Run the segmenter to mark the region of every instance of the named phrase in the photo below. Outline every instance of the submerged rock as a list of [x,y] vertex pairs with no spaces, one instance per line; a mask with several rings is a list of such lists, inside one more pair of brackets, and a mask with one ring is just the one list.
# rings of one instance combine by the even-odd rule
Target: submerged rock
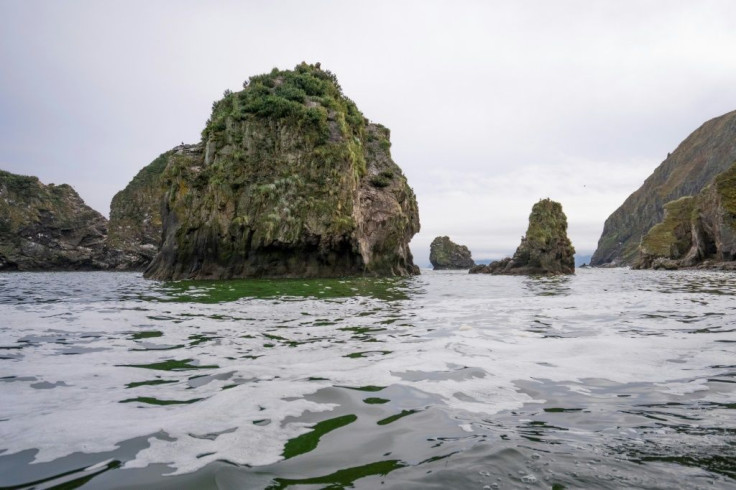
[[596,266],[611,265],[631,265],[638,260],[638,250],[641,240],[653,226],[663,220],[666,204],[685,196],[695,196],[713,181],[714,177],[728,169],[736,159],[736,110],[722,116],[709,120],[685,139],[654,171],[645,181],[641,187],[629,196],[621,206],[606,220],[603,232],[590,264]]
[[430,262],[435,270],[452,269],[468,269],[474,266],[475,262],[472,258],[470,250],[465,246],[454,243],[446,236],[441,236],[434,239],[430,246]]
[[705,266],[731,268],[721,263],[736,261],[736,161],[729,169],[716,176],[712,183],[695,196],[684,197],[666,204],[664,218],[661,222],[652,227],[642,240],[639,249],[639,255],[633,268],[674,269],[685,267]]
[[162,177],[165,190],[162,212],[163,243],[145,275],[157,279],[260,277],[309,277],[355,275],[404,275],[418,273],[407,243],[420,228],[416,199],[399,167],[391,160],[388,128],[368,122],[350,99],[344,96],[333,74],[303,63],[291,71],[274,70],[269,74],[251,77],[244,90],[236,93],[226,92],[224,98],[214,104],[212,114],[202,134],[202,144],[189,147],[187,151],[169,153]]
[[37,177],[17,175],[0,170],[0,270],[77,270],[106,269],[116,266],[118,258],[106,248],[107,221],[104,216],[87,206],[73,188],[67,184],[55,185],[44,185]]
[[514,275],[559,274],[573,274],[575,270],[574,255],[575,251],[567,235],[567,219],[560,204],[549,199],[543,199],[535,204],[529,217],[529,225],[527,231],[513,257],[493,262],[487,265],[479,265],[470,269],[470,273],[510,274]]

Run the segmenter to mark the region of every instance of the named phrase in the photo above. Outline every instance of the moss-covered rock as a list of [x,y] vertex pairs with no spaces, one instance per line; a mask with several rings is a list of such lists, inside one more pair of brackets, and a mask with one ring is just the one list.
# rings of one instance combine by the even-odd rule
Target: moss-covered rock
[[567,220],[560,203],[544,198],[535,204],[529,217],[529,225],[527,231],[513,257],[494,262],[488,265],[479,265],[470,269],[470,273],[482,273],[524,275],[573,274],[575,270],[574,255],[575,251],[567,235]]
[[163,243],[145,276],[160,279],[253,277],[308,277],[364,274],[377,275],[400,275],[417,273],[407,242],[420,229],[416,199],[399,167],[391,159],[388,129],[368,122],[349,98],[345,97],[334,75],[318,66],[301,63],[293,70],[274,70],[268,74],[251,77],[241,92],[226,92],[223,98],[213,104],[213,112],[202,133],[202,142],[186,151],[169,153],[162,179],[166,191],[162,210]]
[[201,144],[191,145],[181,144],[173,149],[161,154],[152,162],[143,168],[123,190],[115,194],[110,205],[110,221],[108,227],[109,231],[107,240],[108,246],[121,252],[124,256],[128,268],[143,270],[149,265],[161,246],[161,237],[163,225],[161,214],[165,191],[163,175],[167,165],[171,159],[179,156],[198,155],[202,152]]
[[[640,253],[638,261],[634,264],[634,268],[648,268],[654,266],[655,259],[678,259],[684,257],[692,245],[692,235],[691,224],[695,211],[695,198],[690,195],[664,205],[665,212],[663,221],[654,226],[642,239],[640,246]],[[658,260],[659,268],[673,268],[670,262]]]
[[663,222],[654,225],[642,239],[639,249],[639,256],[633,266],[637,268],[672,269],[698,266],[708,262],[712,265],[736,260],[736,162],[730,168],[716,176],[711,184],[694,197],[684,197],[666,204]]
[[139,172],[126,187],[114,196],[111,203],[107,242],[109,247],[120,251],[125,257],[125,261],[129,268],[143,270],[148,266],[160,247],[162,232],[161,208],[163,203],[164,191],[162,175],[171,156],[199,150],[197,145],[181,145],[161,155]]
[[0,270],[70,270],[103,269],[114,267],[117,260],[106,247],[107,220],[99,213],[87,206],[70,185],[44,185],[35,177],[18,175],[0,170]]
[[591,265],[631,265],[637,260],[639,247],[642,237],[656,224],[664,219],[664,205],[685,196],[694,196],[715,180],[715,176],[726,170],[736,158],[736,110],[708,121],[690,135],[670,154],[637,191],[630,195],[621,206],[606,220],[603,232],[591,261]]
[[465,246],[456,244],[450,240],[448,236],[441,236],[434,239],[430,246],[430,262],[435,270],[452,269],[469,269],[475,265],[470,250]]

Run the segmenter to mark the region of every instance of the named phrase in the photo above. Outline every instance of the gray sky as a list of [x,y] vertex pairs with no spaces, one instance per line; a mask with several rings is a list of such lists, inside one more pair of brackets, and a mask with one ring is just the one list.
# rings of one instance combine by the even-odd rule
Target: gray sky
[[248,76],[316,60],[337,75],[344,91],[370,119],[391,128],[394,160],[402,167],[418,197],[422,230],[411,243],[418,264],[428,264],[428,245],[435,236],[444,235],[469,246],[475,258],[497,258],[514,252],[533,204],[545,196],[560,201],[568,217],[570,238],[580,254],[594,251],[605,219],[691,131],[707,120],[736,108],[736,1],[718,1],[348,1],[73,1],[0,0],[0,169],[38,176],[44,183],[70,183],[92,207],[107,215],[112,196],[157,155],[182,142],[196,143],[213,103],[225,89],[238,90]]

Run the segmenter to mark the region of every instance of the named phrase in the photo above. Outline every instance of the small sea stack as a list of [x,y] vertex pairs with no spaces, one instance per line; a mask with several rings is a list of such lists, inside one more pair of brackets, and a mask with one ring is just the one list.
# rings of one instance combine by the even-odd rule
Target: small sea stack
[[467,270],[475,265],[472,255],[467,246],[456,244],[447,236],[438,236],[432,242],[430,246],[430,262],[435,270]]
[[535,204],[529,217],[529,223],[527,231],[513,257],[508,258],[485,265],[479,265],[470,269],[469,273],[503,274],[508,275],[541,275],[574,274],[575,270],[574,255],[575,251],[567,235],[567,220],[560,203],[544,198]]

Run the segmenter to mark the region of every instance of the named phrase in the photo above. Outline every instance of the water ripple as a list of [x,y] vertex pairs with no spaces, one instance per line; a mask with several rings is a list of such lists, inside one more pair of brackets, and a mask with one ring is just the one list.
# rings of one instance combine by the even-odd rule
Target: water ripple
[[692,271],[665,272],[585,269],[570,277],[544,278],[508,277],[429,272],[419,277],[392,279],[266,280],[159,283],[126,273],[26,273],[0,275],[0,389],[0,486],[71,484],[106,489],[126,480],[137,486],[154,486],[164,481],[178,487],[220,487],[284,488],[306,485],[405,488],[593,488],[694,488],[701,486],[736,489],[735,407],[736,377],[732,344],[736,341],[736,279],[732,273]]

